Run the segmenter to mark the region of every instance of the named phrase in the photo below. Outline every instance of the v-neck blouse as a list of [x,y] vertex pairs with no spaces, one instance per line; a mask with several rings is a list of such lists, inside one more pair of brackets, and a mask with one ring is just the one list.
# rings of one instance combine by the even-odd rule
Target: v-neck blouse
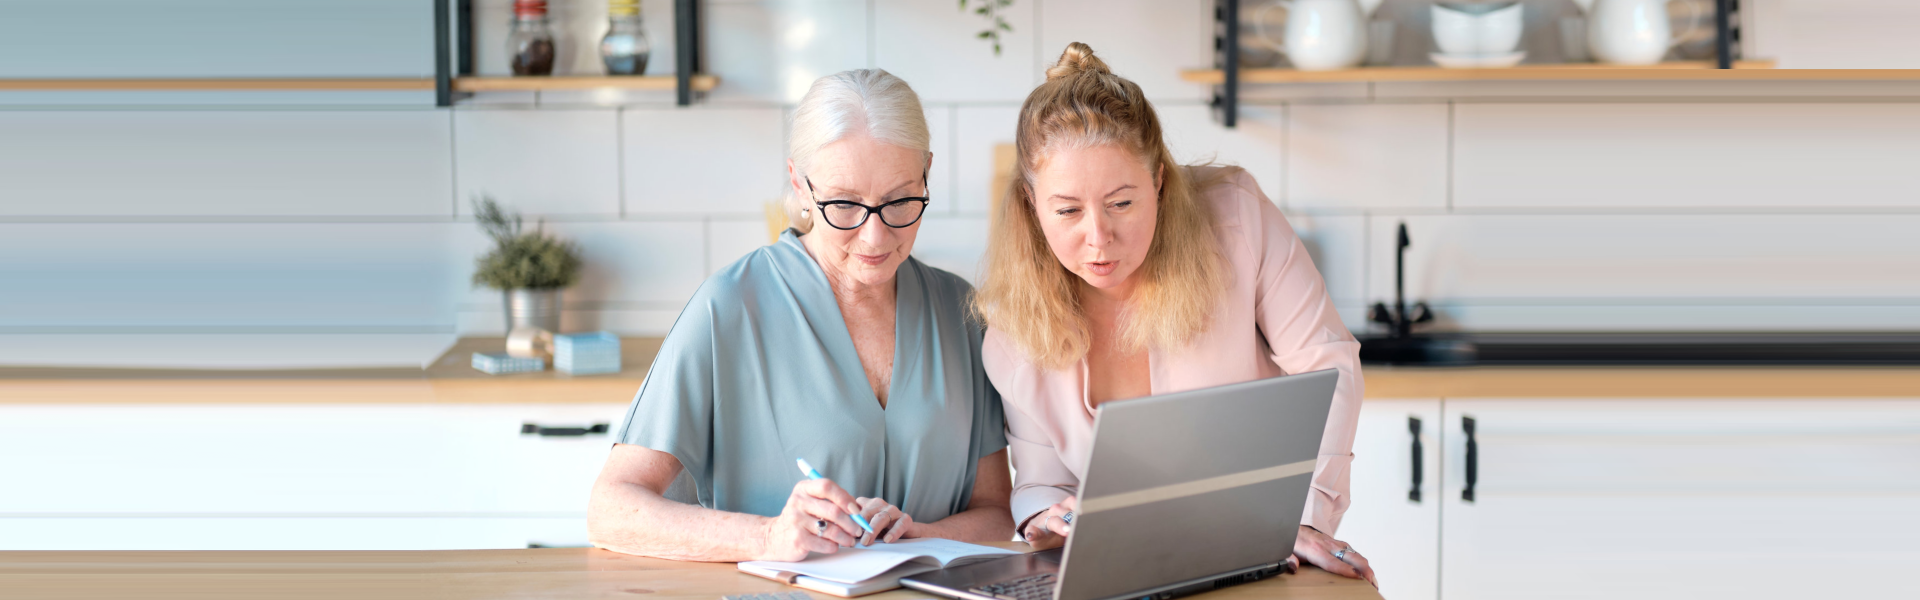
[[882,409],[868,381],[828,280],[791,229],[774,244],[760,249],[721,270],[703,284],[677,318],[614,440],[673,454],[695,486],[698,502],[708,508],[767,516],[778,515],[801,477],[794,460],[801,457],[853,495],[883,498],[921,522],[934,522],[965,509],[970,502],[978,460],[1006,447],[1002,403],[987,380],[980,352],[984,331],[964,308],[971,288],[963,279],[909,257],[896,272],[895,350],[888,404]]
[[[1321,276],[1292,227],[1245,171],[1198,168],[1191,174],[1194,180],[1225,177],[1200,195],[1214,213],[1216,238],[1229,266],[1231,287],[1217,300],[1209,327],[1184,349],[1148,349],[1151,394],[1162,394],[1331,368],[1340,373],[1302,521],[1332,535],[1348,505],[1351,453],[1362,393],[1357,342],[1341,322]],[[1002,333],[989,328],[983,350],[989,377],[1003,397],[1015,480],[1011,509],[1017,524],[1076,493],[1092,446],[1094,411],[1086,403],[1087,360],[1058,370],[1043,370],[1027,359],[1027,354]]]

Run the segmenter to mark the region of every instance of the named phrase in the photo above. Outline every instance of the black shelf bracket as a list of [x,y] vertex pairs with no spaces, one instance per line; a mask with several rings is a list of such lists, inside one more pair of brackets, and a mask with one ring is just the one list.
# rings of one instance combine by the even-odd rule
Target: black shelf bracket
[[675,0],[676,95],[676,105],[681,106],[689,106],[694,99],[695,92],[692,88],[692,79],[695,74],[700,72],[701,62],[699,53],[701,32],[698,0]]
[[1213,88],[1211,107],[1216,122],[1229,129],[1236,128],[1238,107],[1240,46],[1239,0],[1216,0],[1215,7],[1214,50],[1214,66],[1223,72],[1223,82]]
[[444,108],[452,107],[456,101],[471,95],[457,92],[453,88],[453,81],[456,76],[472,75],[474,70],[473,13],[472,0],[433,0],[435,39],[435,106]]
[[1734,21],[1739,7],[1738,0],[1715,0],[1715,20],[1717,69],[1731,69],[1737,58],[1735,50],[1738,39],[1738,29]]

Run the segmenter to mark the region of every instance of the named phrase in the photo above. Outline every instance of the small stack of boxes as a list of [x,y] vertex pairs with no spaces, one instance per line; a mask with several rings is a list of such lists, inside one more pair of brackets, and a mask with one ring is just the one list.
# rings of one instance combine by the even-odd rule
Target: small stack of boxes
[[513,357],[503,353],[498,354],[474,353],[472,357],[471,366],[475,369],[490,374],[504,374],[543,371],[546,367],[545,361],[539,358],[525,358]]
[[597,332],[554,336],[554,363],[557,370],[573,375],[618,373],[621,369],[620,339],[616,334],[604,332]]

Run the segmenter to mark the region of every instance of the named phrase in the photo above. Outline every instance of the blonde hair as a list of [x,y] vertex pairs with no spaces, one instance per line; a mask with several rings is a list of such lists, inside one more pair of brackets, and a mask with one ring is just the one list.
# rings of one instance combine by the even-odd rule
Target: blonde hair
[[[867,135],[875,140],[925,153],[930,152],[930,136],[923,108],[916,94],[906,82],[882,69],[860,69],[840,72],[817,79],[801,99],[793,114],[789,137],[789,156],[800,173],[807,174],[817,150],[852,135]],[[810,230],[812,223],[806,212],[814,206],[808,197],[794,195],[790,189],[784,207],[791,226],[804,234]]]
[[1031,193],[1036,169],[1054,151],[1109,145],[1123,148],[1141,159],[1160,187],[1155,229],[1145,260],[1133,276],[1138,282],[1121,321],[1120,342],[1130,349],[1183,347],[1207,328],[1216,296],[1227,287],[1228,273],[1212,233],[1213,219],[1187,169],[1173,161],[1154,110],[1135,83],[1113,74],[1086,44],[1070,43],[1056,65],[1047,70],[1047,81],[1030,93],[1021,110],[1017,132],[1017,171],[1005,193],[991,206],[991,227],[983,277],[971,306],[984,323],[1010,338],[1035,363],[1046,369],[1064,368],[1083,358],[1090,348],[1090,327],[1079,300],[1077,278],[1055,258],[1040,227]]

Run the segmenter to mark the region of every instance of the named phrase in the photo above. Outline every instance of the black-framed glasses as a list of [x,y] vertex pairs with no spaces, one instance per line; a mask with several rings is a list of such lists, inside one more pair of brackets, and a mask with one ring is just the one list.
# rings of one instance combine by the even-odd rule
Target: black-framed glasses
[[[806,182],[820,212],[829,226],[842,230],[853,230],[863,226],[870,215],[878,214],[883,224],[893,228],[903,228],[913,225],[924,215],[925,208],[931,202],[929,197],[907,197],[885,203],[878,206],[870,206],[848,200],[818,201],[817,193],[808,177]],[[926,175],[923,173],[923,189],[926,184]]]

